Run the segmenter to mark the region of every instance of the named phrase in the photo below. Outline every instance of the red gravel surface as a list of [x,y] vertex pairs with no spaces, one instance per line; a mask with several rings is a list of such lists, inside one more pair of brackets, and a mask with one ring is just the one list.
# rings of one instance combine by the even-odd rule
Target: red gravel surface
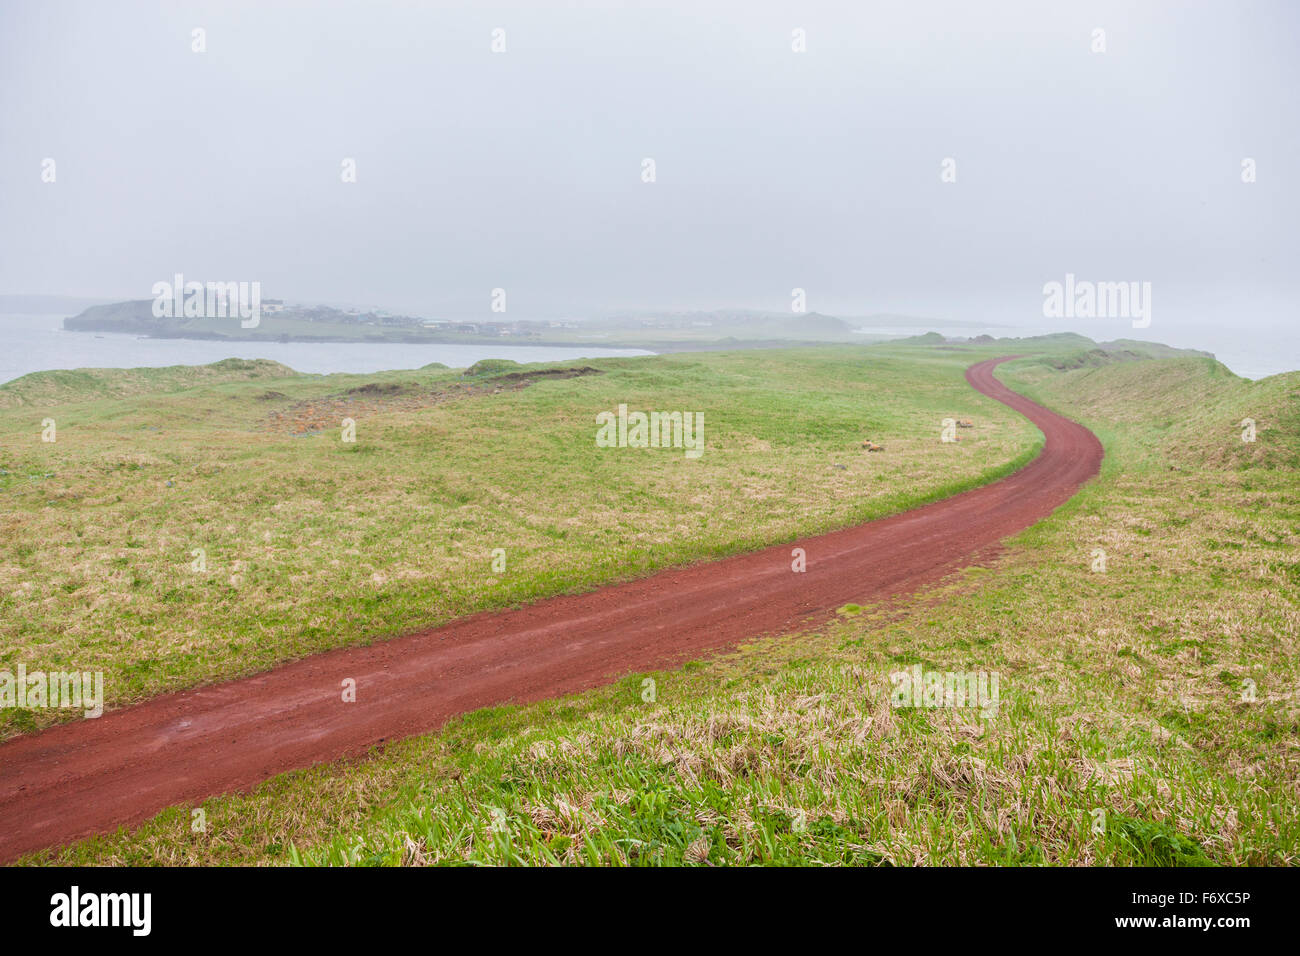
[[[845,603],[874,601],[906,594],[978,559],[1004,539],[1045,517],[1099,471],[1103,448],[1090,431],[1010,391],[993,376],[998,359],[975,364],[965,374],[972,387],[1028,417],[1046,436],[1042,453],[1023,469],[997,482],[900,514],[782,546],[673,570],[579,595],[555,597],[512,611],[478,614],[437,628],[365,647],[341,649],[301,659],[255,676],[155,698],[93,719],[71,722],[0,745],[0,860],[143,821],[169,805],[194,805],[211,795],[248,788],[284,771],[364,753],[377,744],[435,729],[455,715],[502,702],[524,702],[580,691],[633,672],[663,667],[765,635],[797,630],[824,621]],[[806,550],[807,571],[793,573],[791,550]],[[356,702],[343,702],[342,681],[356,681]]]

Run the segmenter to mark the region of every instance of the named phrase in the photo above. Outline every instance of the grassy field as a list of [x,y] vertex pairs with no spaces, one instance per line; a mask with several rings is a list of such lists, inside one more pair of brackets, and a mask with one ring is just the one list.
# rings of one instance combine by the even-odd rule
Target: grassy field
[[[0,387],[0,669],[103,670],[109,708],[162,692],[253,672],[314,651],[383,639],[487,608],[501,608],[862,521],[981,483],[1032,457],[1040,438],[1035,428],[964,384],[966,357],[936,350],[840,348],[591,360],[572,377],[536,375],[540,367],[482,362],[469,373],[441,368],[360,376],[301,376],[273,363],[232,360],[207,367],[39,373]],[[623,403],[632,409],[704,413],[706,452],[692,461],[679,449],[597,448],[595,415]],[[69,716],[66,710],[0,709],[0,737]],[[952,416],[978,420],[958,445],[939,443],[940,420]],[[355,420],[355,442],[343,442],[343,418]],[[506,572],[493,572],[493,550],[505,550]],[[862,451],[865,437],[887,446],[881,454]],[[41,441],[46,418],[54,420],[54,442]]]
[[[657,675],[654,700],[645,700],[641,675],[565,700],[481,711],[456,720],[441,732],[394,744],[371,759],[284,775],[247,794],[209,800],[205,833],[191,832],[189,807],[169,810],[136,831],[29,858],[30,862],[427,864],[446,863],[752,864],[1296,864],[1299,844],[1297,640],[1300,635],[1300,482],[1300,373],[1249,384],[1206,359],[1090,365],[1056,357],[1003,367],[1004,380],[1094,428],[1108,450],[1101,476],[1051,517],[1018,537],[994,566],[969,570],[905,605],[844,609],[838,622],[815,633],[767,640],[713,660]],[[927,670],[999,673],[1000,703],[992,719],[971,708],[892,707],[890,673],[919,664]],[[1240,420],[1256,420],[1257,442],[1242,443]],[[942,356],[959,368],[972,356]]]

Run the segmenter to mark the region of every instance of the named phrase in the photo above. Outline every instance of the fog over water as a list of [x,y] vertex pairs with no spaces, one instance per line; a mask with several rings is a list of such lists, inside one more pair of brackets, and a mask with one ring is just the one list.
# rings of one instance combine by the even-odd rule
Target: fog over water
[[[9,0],[0,6],[0,293],[139,299],[177,272],[201,281],[260,281],[264,297],[372,306],[434,318],[487,318],[492,289],[509,290],[509,318],[577,318],[628,309],[790,309],[793,288],[805,289],[809,310],[842,317],[892,313],[1112,338],[1124,335],[1210,349],[1243,375],[1298,367],[1300,168],[1300,4],[1288,2],[935,2],[670,2],[312,3]],[[1153,323],[1139,333],[1122,320],[1046,319],[1042,287],[1069,274],[1097,282],[1151,282]],[[202,343],[114,345],[60,345],[71,366],[96,353],[133,366],[208,350]],[[365,347],[291,346],[282,360],[297,368],[359,360]]]
[[363,373],[394,369],[412,369],[437,361],[452,368],[466,367],[483,358],[505,358],[524,363],[568,360],[586,357],[651,354],[641,350],[592,347],[535,347],[488,344],[483,345],[382,343],[336,343],[227,342],[165,338],[143,339],[133,335],[64,331],[58,315],[0,315],[0,333],[13,347],[0,352],[0,383],[37,371],[76,368],[124,368],[206,364],[228,358],[263,358],[278,361],[304,373]]

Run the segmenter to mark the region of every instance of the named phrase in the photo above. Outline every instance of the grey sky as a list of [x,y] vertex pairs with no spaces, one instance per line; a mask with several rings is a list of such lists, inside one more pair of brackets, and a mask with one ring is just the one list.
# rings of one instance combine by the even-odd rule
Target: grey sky
[[[1300,4],[1282,2],[724,3],[128,3],[1,1],[0,18],[0,291],[147,298],[152,284],[179,271],[196,280],[260,279],[265,295],[406,309],[429,315],[486,313],[492,287],[507,288],[511,316],[525,318],[642,307],[789,309],[791,287],[807,288],[809,309],[850,316],[889,310],[961,318],[1041,321],[1041,284],[1072,271],[1083,279],[1152,281],[1156,334],[1162,321],[1295,323]],[[357,159],[358,183],[339,181],[343,158]],[[1241,183],[1242,158],[1256,159],[1258,182]],[[957,183],[939,181],[944,157],[957,160]],[[191,52],[192,28],[206,28],[207,53]],[[806,29],[807,53],[791,52],[792,29]],[[642,158],[656,160],[657,183],[641,182]],[[56,159],[57,182],[41,183],[41,161]],[[492,29],[505,29],[507,53],[491,53]],[[1091,53],[1092,30],[1105,29],[1107,52]]]

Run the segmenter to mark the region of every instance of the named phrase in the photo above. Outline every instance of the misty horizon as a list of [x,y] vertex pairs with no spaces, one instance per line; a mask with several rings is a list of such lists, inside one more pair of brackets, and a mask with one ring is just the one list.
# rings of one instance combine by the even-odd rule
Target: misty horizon
[[[1252,4],[1191,18],[1184,4],[1095,4],[1083,10],[1014,3],[978,10],[949,2],[869,11],[850,5],[735,5],[636,12],[608,4],[543,11],[516,4],[437,10],[381,5],[292,9],[241,4],[164,7],[70,3],[10,5],[0,35],[0,197],[10,225],[0,240],[0,290],[137,300],[170,274],[260,281],[267,295],[457,318],[486,313],[493,288],[508,289],[511,313],[521,318],[576,318],[630,311],[789,310],[792,289],[806,290],[808,312],[845,316],[892,314],[1025,327],[1043,324],[1043,285],[1071,273],[1099,281],[1149,281],[1154,289],[1153,338],[1164,328],[1222,325],[1263,330],[1293,323],[1296,183],[1286,174],[1296,153],[1297,67],[1288,47],[1300,15],[1286,4]],[[1113,338],[1123,329],[1098,323],[1092,337]],[[55,161],[56,180],[41,181],[45,160]],[[654,182],[643,182],[643,160],[654,159]],[[1243,183],[1246,158],[1258,176]]]

